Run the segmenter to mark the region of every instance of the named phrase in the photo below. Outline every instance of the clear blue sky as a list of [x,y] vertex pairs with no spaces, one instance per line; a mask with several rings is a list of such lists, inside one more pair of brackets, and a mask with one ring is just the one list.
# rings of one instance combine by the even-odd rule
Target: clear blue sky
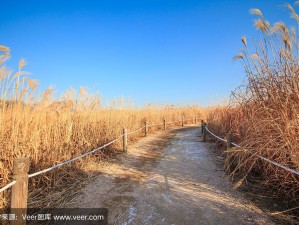
[[84,1],[72,0],[30,1],[0,0],[1,11],[0,16],[0,44],[10,47],[12,56],[8,64],[11,68],[17,69],[18,60],[23,57],[28,63],[26,71],[31,72],[30,78],[39,79],[41,90],[53,84],[58,94],[71,87],[87,86],[91,91],[99,91],[104,99],[124,96],[133,99],[137,105],[142,103],[177,104],[183,105],[192,104],[198,104],[206,106],[228,96],[232,90],[242,83],[244,76],[240,63],[232,61],[232,57],[243,47],[239,37],[246,35],[249,43],[257,34],[252,22],[255,17],[248,14],[249,8],[260,8],[266,18],[272,23],[278,20],[289,21],[287,10],[280,6],[286,1],[236,0],[193,1],[183,0],[154,0],[118,1],[110,0]]

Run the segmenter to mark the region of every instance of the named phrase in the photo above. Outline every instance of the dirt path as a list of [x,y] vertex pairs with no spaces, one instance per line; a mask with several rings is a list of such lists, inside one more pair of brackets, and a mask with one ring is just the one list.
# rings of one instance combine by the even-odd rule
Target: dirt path
[[201,142],[201,135],[199,127],[188,127],[170,131],[160,132],[141,140],[133,146],[129,146],[128,154],[119,156],[115,161],[99,168],[95,166],[89,169],[101,172],[82,192],[73,207],[104,207],[109,209],[109,224],[139,224],[173,224],[177,225],[198,224],[273,224],[269,218],[260,210],[252,205],[238,191],[234,190],[231,183],[226,179],[221,166],[217,165],[217,158],[212,152],[213,144]]

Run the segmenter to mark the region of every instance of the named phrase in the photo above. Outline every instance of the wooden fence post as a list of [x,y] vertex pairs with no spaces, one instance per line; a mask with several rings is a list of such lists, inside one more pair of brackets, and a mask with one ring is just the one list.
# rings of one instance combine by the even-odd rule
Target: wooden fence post
[[123,130],[123,150],[126,154],[127,152],[127,147],[128,149],[127,140],[127,130],[125,127]]
[[197,117],[195,117],[194,124],[198,123],[197,122]]
[[148,132],[148,125],[146,121],[145,123],[145,136],[147,136]]
[[206,136],[207,132],[205,128],[206,128],[206,123],[203,123],[203,127],[202,125],[203,131],[203,142],[206,142]]
[[27,157],[25,158],[19,158],[14,160],[13,163],[13,172],[14,178],[16,182],[12,187],[11,200],[11,214],[15,214],[17,219],[18,220],[11,220],[10,223],[12,225],[25,225],[27,220],[23,220],[22,215],[26,214],[27,212],[28,187],[28,175],[30,163],[30,159]]
[[204,130],[204,122],[205,121],[201,120],[201,131],[203,134]]
[[164,118],[163,122],[164,124],[164,130],[166,130],[166,120]]
[[227,149],[230,149],[232,147],[233,135],[230,131],[227,136]]
[[184,117],[182,117],[182,124],[181,124],[183,128],[184,124]]

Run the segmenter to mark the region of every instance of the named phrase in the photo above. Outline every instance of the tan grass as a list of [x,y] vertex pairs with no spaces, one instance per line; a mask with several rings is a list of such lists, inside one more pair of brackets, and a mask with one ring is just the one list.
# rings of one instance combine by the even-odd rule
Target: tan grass
[[[269,23],[264,19],[260,10],[255,9],[250,12],[260,17],[254,22],[256,27],[260,30],[260,39],[251,47],[247,46],[242,39],[245,48],[233,59],[240,59],[244,67],[247,80],[239,89],[232,94],[232,101],[230,105],[219,107],[211,111],[207,118],[211,129],[216,133],[224,137],[230,131],[234,133],[235,142],[239,143],[243,147],[235,150],[227,152],[227,160],[226,164],[232,176],[238,174],[244,179],[248,174],[264,178],[264,185],[273,189],[273,191],[290,199],[299,201],[299,177],[258,158],[257,155],[263,156],[285,166],[299,171],[299,61],[299,53],[297,32],[294,27],[289,28],[282,22],[277,22],[271,27]],[[298,27],[298,16],[291,6],[287,5],[291,13],[291,15]],[[270,28],[272,32],[268,32]]]
[[[4,64],[0,65],[0,92],[1,96],[0,107],[0,141],[1,145],[0,174],[0,188],[12,180],[11,172],[13,159],[20,157],[30,157],[31,161],[30,173],[38,171],[80,155],[90,150],[100,146],[117,137],[122,133],[122,129],[134,130],[141,127],[147,120],[149,124],[160,123],[165,118],[167,122],[179,120],[183,117],[188,118],[200,117],[200,109],[196,106],[178,108],[170,106],[157,106],[151,105],[141,109],[134,108],[131,102],[123,99],[114,100],[104,108],[101,103],[101,97],[97,94],[89,94],[86,88],[81,87],[78,93],[74,89],[67,90],[61,98],[55,99],[53,95],[53,88],[49,87],[42,93],[35,92],[38,86],[38,81],[28,78],[26,73],[22,70],[26,63],[21,59],[18,71],[14,74],[6,68]],[[112,146],[100,152],[40,176],[30,179],[30,197],[38,200],[34,205],[47,203],[44,198],[51,187],[65,188],[67,183],[73,183],[77,175],[82,173],[81,168],[81,160],[90,161],[104,159],[116,150],[120,149],[122,143],[118,142]],[[9,205],[9,190],[0,198],[0,208]],[[142,137],[142,132],[129,136],[129,143]],[[5,54],[10,51],[6,46],[0,46],[0,50]],[[151,128],[151,131],[163,128],[161,127]]]

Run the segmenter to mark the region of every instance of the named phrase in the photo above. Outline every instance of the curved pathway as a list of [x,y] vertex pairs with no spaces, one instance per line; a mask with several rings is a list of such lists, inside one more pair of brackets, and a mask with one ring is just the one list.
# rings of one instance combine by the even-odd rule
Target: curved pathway
[[259,209],[246,200],[241,193],[234,189],[230,181],[226,178],[220,163],[223,159],[213,154],[214,144],[201,142],[201,133],[199,127],[187,127],[164,132],[160,132],[143,139],[128,148],[128,155],[122,154],[112,162],[100,167],[93,165],[89,169],[94,172],[102,173],[87,185],[73,206],[78,207],[101,207],[108,208],[109,214],[109,224],[139,224],[173,224],[178,225],[203,224],[273,224],[273,222]]

